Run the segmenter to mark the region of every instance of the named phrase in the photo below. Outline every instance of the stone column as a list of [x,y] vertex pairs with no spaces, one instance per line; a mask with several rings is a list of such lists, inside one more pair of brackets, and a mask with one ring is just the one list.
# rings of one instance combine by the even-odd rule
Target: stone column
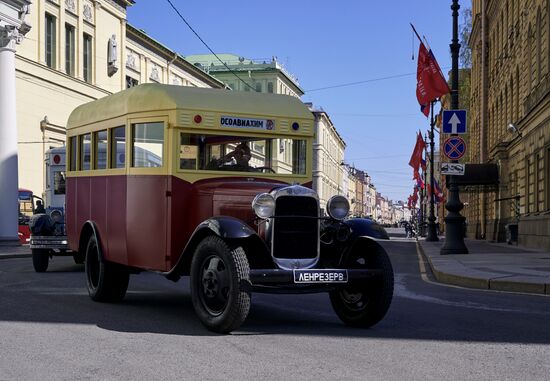
[[7,243],[18,243],[18,171],[16,113],[15,84],[15,45],[19,34],[16,28],[5,27],[0,30],[0,84],[0,139],[0,242]]
[[[21,11],[15,10],[14,14],[9,13],[2,15],[0,25],[0,245],[18,244],[18,168],[17,145],[16,104],[15,61],[15,49],[16,43],[20,43],[24,35],[31,27],[23,21],[28,11],[29,1],[21,1]],[[13,12],[13,6],[1,8]]]

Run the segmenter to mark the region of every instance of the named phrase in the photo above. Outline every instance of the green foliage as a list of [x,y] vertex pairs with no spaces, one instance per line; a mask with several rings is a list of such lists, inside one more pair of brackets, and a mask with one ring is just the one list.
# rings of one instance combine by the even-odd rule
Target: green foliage
[[466,68],[471,68],[471,49],[469,44],[469,40],[472,28],[472,13],[471,8],[465,8],[462,12],[462,21],[460,24],[460,32],[459,30],[461,48],[460,51],[460,61],[461,67]]

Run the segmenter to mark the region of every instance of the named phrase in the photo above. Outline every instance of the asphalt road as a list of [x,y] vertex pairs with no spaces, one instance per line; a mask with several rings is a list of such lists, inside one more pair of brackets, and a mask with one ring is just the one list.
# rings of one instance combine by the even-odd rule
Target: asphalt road
[[158,275],[150,273],[132,276],[128,294],[123,303],[117,305],[96,303],[90,300],[85,289],[83,267],[72,263],[72,258],[55,257],[46,273],[38,274],[33,271],[31,258],[0,260],[0,380],[80,380],[267,379],[271,380],[306,379],[400,380],[483,379],[537,380],[550,379],[550,297],[470,290],[436,284],[422,279],[414,242],[401,239],[387,243],[396,276],[396,288],[392,307],[384,320],[373,328],[364,330],[345,327],[332,311],[327,295],[254,295],[251,313],[240,330],[230,335],[213,334],[204,329],[195,317],[191,303],[187,278],[175,284]]

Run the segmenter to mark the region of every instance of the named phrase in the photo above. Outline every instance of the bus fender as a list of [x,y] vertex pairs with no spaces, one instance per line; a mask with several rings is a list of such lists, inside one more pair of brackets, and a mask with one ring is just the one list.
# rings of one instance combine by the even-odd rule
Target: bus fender
[[101,239],[100,238],[98,229],[95,223],[91,220],[87,220],[83,225],[80,235],[78,247],[78,253],[84,255],[85,255],[89,237],[95,236],[98,246],[98,250],[101,262],[105,262],[105,258],[102,247]]
[[237,218],[226,216],[218,216],[207,219],[199,224],[192,234],[181,254],[176,265],[165,275],[169,280],[177,281],[183,275],[188,273],[194,251],[201,241],[206,237],[211,235],[215,235],[223,239],[230,239],[234,240],[245,239],[253,236],[257,236],[257,233],[245,223]]

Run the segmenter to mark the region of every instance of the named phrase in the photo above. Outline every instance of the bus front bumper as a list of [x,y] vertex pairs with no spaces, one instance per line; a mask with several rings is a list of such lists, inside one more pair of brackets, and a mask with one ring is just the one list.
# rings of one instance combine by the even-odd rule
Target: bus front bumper
[[360,283],[372,281],[378,279],[382,275],[382,271],[377,269],[299,269],[293,270],[271,269],[251,269],[249,275],[249,283],[244,287],[254,292],[273,293],[313,293],[330,291],[341,287],[351,283]]

